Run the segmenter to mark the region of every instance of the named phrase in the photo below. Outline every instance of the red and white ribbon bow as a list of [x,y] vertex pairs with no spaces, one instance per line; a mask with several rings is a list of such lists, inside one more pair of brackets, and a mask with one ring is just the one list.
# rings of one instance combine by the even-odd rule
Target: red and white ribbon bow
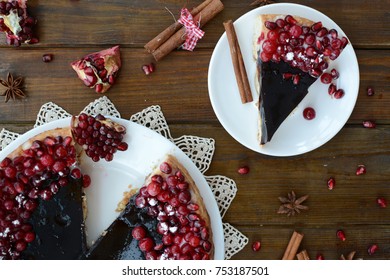
[[193,17],[186,7],[181,10],[181,16],[179,20],[177,21],[182,24],[183,24],[186,30],[186,38],[185,43],[181,46],[186,50],[193,51],[197,43],[197,41],[203,37],[205,32],[200,29],[197,24],[199,23],[194,23]]

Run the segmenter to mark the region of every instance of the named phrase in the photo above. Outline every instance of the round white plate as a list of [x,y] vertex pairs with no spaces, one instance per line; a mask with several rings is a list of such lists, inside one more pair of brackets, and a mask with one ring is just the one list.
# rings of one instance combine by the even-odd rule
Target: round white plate
[[[113,222],[120,213],[116,211],[118,204],[124,197],[124,192],[142,187],[144,180],[168,153],[174,155],[188,171],[197,185],[210,217],[214,246],[214,258],[218,260],[224,260],[224,237],[221,218],[215,198],[206,180],[191,160],[177,147],[171,142],[157,133],[145,127],[126,120],[110,117],[110,118],[126,127],[127,131],[124,139],[130,147],[124,152],[115,153],[113,162],[102,160],[96,163],[82,153],[80,164],[83,173],[91,176],[92,180],[91,186],[85,189],[88,207],[88,215],[86,221],[87,242],[89,245],[100,236],[105,229]],[[15,149],[32,137],[42,132],[59,127],[69,126],[71,118],[66,118],[43,125],[27,132],[19,137],[0,152],[0,161]]]
[[[359,70],[356,55],[350,42],[336,60],[329,63],[329,69],[336,68],[340,74],[340,78],[335,81],[337,88],[342,88],[345,92],[344,97],[338,100],[328,96],[328,85],[322,84],[319,79],[311,86],[308,94],[297,107],[282,124],[274,135],[271,141],[260,147],[257,139],[258,127],[258,112],[256,104],[258,100],[258,94],[255,88],[256,62],[252,54],[252,42],[254,31],[255,20],[259,14],[281,14],[305,17],[315,22],[320,21],[329,29],[333,28],[337,30],[340,36],[346,36],[339,26],[325,15],[309,7],[293,4],[280,3],[263,6],[249,12],[238,19],[234,24],[242,53],[254,99],[252,103],[242,104],[240,98],[232,63],[226,32],[222,35],[215,48],[210,61],[208,76],[208,86],[211,103],[215,113],[220,122],[227,132],[240,143],[250,149],[263,154],[275,156],[291,156],[306,153],[321,146],[335,136],[346,123],[352,112],[356,102],[359,86]],[[304,119],[302,113],[305,107],[313,107],[316,111],[316,118],[310,121]]]

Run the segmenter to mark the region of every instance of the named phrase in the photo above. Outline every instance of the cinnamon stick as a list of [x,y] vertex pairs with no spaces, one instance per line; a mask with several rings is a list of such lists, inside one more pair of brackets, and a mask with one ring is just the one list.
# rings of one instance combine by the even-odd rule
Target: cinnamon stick
[[298,260],[310,260],[309,256],[306,250],[304,250],[302,251],[296,255]]
[[[184,26],[180,30],[175,33],[159,47],[155,51],[151,53],[157,62],[167,55],[172,51],[182,45],[185,41],[185,33],[186,31]],[[194,22],[199,22],[201,28],[203,26],[220,12],[222,11],[224,7],[222,2],[219,0],[211,0],[209,4],[204,7],[202,11],[197,14],[194,18]]]
[[241,101],[243,104],[254,101],[251,92],[246,70],[245,67],[242,55],[237,37],[232,20],[229,20],[223,23],[225,29],[228,40],[235,74],[237,83],[239,90]]
[[295,256],[297,253],[299,247],[304,235],[295,231],[294,231],[291,237],[285,252],[283,256],[282,260],[293,260]]
[[[152,53],[164,43],[183,26],[183,25],[176,21],[176,22],[172,24],[164,30],[154,38],[145,45],[144,48],[150,53]],[[191,10],[190,12],[194,18],[194,16],[195,16],[203,10],[209,3],[213,1],[214,0],[206,0],[196,7]]]

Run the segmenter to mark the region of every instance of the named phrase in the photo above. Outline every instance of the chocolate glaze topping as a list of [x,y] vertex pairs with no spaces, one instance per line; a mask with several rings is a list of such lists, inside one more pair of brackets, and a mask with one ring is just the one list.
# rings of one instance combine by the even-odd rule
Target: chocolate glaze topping
[[[260,126],[262,134],[260,141],[262,145],[269,141],[270,141],[276,131],[282,123],[307,94],[308,93],[308,89],[317,79],[297,68],[293,68],[287,63],[283,61],[276,63],[271,61],[267,62],[263,62],[259,59],[258,61],[259,73],[261,73],[260,80],[261,90],[260,88],[259,108],[262,122]],[[292,79],[283,79],[283,73],[289,73],[301,76],[298,85],[294,84]]]

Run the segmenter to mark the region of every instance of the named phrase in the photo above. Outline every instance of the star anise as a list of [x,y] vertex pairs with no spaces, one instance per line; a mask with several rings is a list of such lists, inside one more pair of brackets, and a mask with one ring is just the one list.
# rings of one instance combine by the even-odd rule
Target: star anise
[[295,215],[295,213],[300,213],[302,209],[303,210],[307,210],[310,208],[307,206],[301,204],[310,196],[306,195],[301,197],[297,199],[295,194],[294,191],[290,191],[292,192],[288,193],[287,197],[279,197],[280,202],[282,203],[280,207],[277,212],[279,214],[287,214],[287,216]]
[[249,5],[252,6],[262,6],[270,4],[275,3],[275,1],[269,0],[257,0],[253,2]]
[[26,96],[24,92],[22,91],[21,86],[22,88],[23,78],[21,77],[14,79],[13,75],[9,73],[8,72],[7,79],[5,80],[0,79],[0,84],[7,88],[6,89],[0,96],[5,96],[5,103],[6,103],[11,99],[15,100],[17,98],[25,98]]
[[342,260],[353,260],[354,257],[356,253],[356,251],[353,251],[349,253],[346,257],[342,254],[340,258]]

